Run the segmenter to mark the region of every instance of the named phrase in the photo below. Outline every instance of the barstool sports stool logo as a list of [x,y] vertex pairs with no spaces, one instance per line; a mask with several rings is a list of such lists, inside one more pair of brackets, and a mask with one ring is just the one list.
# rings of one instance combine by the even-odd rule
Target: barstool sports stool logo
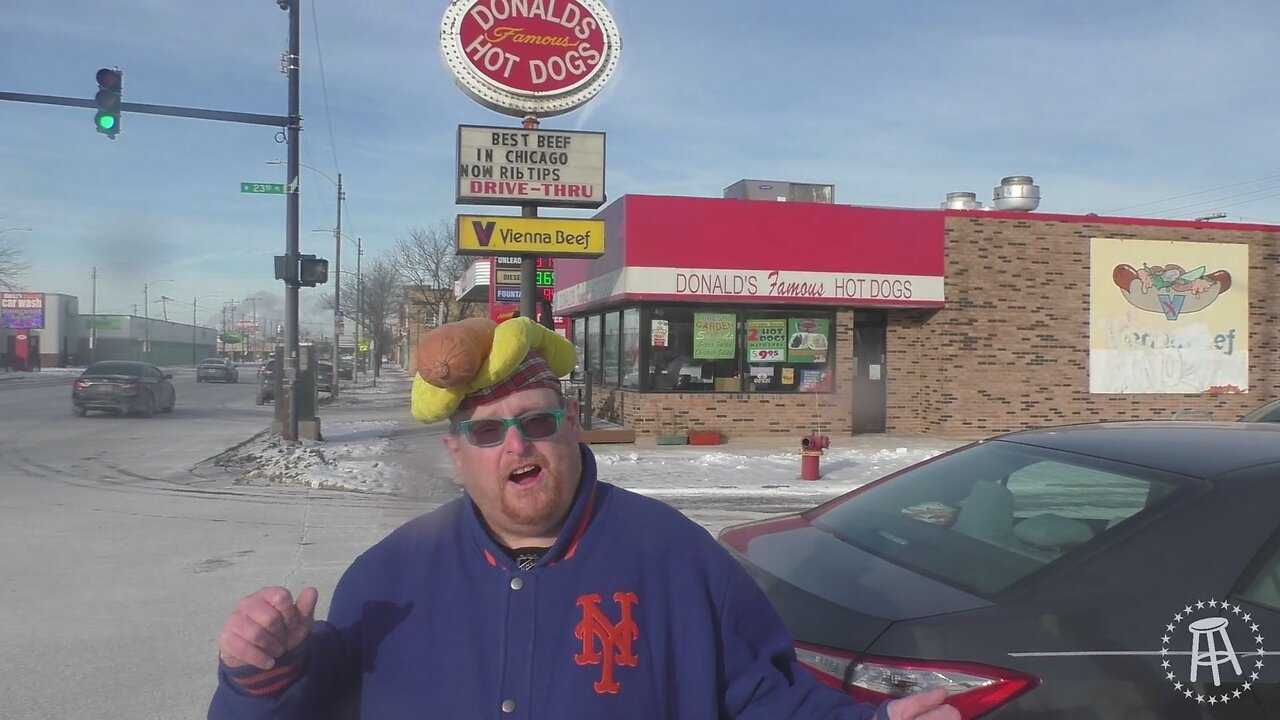
[[1214,705],[1226,703],[1239,698],[1260,680],[1266,654],[1263,630],[1252,616],[1238,605],[1211,599],[1188,605],[1174,615],[1161,636],[1160,666],[1165,677],[1177,691],[1193,702]]

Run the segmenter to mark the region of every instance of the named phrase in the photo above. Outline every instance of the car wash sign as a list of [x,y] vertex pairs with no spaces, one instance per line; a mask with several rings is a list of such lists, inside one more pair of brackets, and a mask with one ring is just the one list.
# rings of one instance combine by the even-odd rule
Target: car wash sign
[[458,85],[475,100],[497,112],[518,117],[559,115],[581,106],[598,94],[617,67],[621,44],[616,24],[600,0],[451,0],[442,20],[440,42],[443,59]]
[[0,328],[11,329],[41,329],[45,327],[44,310],[44,294],[27,292],[5,292],[0,294]]
[[605,133],[599,132],[540,130],[482,126],[458,126],[457,200],[459,204],[506,205],[523,204],[576,208],[599,208],[605,201]]

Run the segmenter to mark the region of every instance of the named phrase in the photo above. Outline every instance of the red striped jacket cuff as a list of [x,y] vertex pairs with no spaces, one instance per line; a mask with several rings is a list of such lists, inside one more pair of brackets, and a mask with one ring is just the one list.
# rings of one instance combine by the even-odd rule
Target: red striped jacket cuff
[[284,691],[301,675],[306,663],[305,642],[303,646],[279,658],[273,668],[264,670],[251,666],[231,668],[221,663],[223,671],[238,691],[246,695],[257,697],[272,696]]

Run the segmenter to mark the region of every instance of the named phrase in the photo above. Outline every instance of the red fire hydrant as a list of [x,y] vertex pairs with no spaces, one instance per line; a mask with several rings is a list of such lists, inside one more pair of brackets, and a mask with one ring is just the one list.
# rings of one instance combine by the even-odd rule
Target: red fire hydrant
[[801,480],[813,481],[821,478],[820,465],[820,459],[823,450],[829,448],[829,436],[814,433],[801,439]]

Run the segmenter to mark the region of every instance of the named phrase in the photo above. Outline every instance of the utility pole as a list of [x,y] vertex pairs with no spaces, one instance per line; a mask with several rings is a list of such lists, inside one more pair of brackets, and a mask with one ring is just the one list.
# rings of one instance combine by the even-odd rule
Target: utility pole
[[165,322],[168,322],[167,309],[167,301],[170,300],[167,296],[163,295],[160,300],[162,304],[163,317]]
[[91,274],[92,282],[92,291],[91,308],[92,324],[90,330],[89,344],[90,356],[89,360],[91,364],[95,362],[96,348],[96,327],[97,323],[96,314],[96,282],[98,276],[95,265]]
[[199,298],[195,297],[193,300],[192,325],[192,362],[193,366],[198,366],[197,351],[197,311]]
[[353,353],[356,360],[353,372],[353,378],[358,376],[360,361],[361,323],[363,319],[363,303],[362,286],[361,263],[363,253],[362,246],[362,239],[357,237],[357,298],[355,324],[355,352]]
[[[300,0],[277,0],[288,4],[289,22],[289,54],[286,64],[288,71],[287,184],[287,209],[285,261],[288,267],[297,268],[299,263],[299,181],[300,159]],[[283,393],[286,399],[282,436],[285,440],[298,442],[298,423],[299,398],[294,387],[300,373],[299,306],[299,278],[286,279],[285,301],[287,345],[287,367],[283,375]]]
[[[333,375],[331,386],[331,396],[335,398],[339,397],[340,379],[339,363],[340,353],[340,341],[342,312],[340,300],[340,292],[342,281],[341,271],[342,209],[344,198],[344,193],[342,187],[342,175],[340,171],[337,175],[337,219],[335,231],[334,295],[334,331],[332,361]],[[353,368],[353,381],[356,374]]]
[[255,344],[260,345],[257,341],[259,340],[259,329],[257,324],[256,311],[256,297],[251,298],[252,308],[252,334],[255,342],[250,344],[250,354],[253,354],[253,348]]
[[[521,316],[537,321],[537,257],[532,255],[521,256],[521,289],[520,310]],[[538,214],[538,208],[536,204],[529,203],[521,205],[521,216],[525,218],[536,218]],[[522,122],[523,129],[536,131],[539,127],[539,119],[535,116],[531,115],[524,118]]]

